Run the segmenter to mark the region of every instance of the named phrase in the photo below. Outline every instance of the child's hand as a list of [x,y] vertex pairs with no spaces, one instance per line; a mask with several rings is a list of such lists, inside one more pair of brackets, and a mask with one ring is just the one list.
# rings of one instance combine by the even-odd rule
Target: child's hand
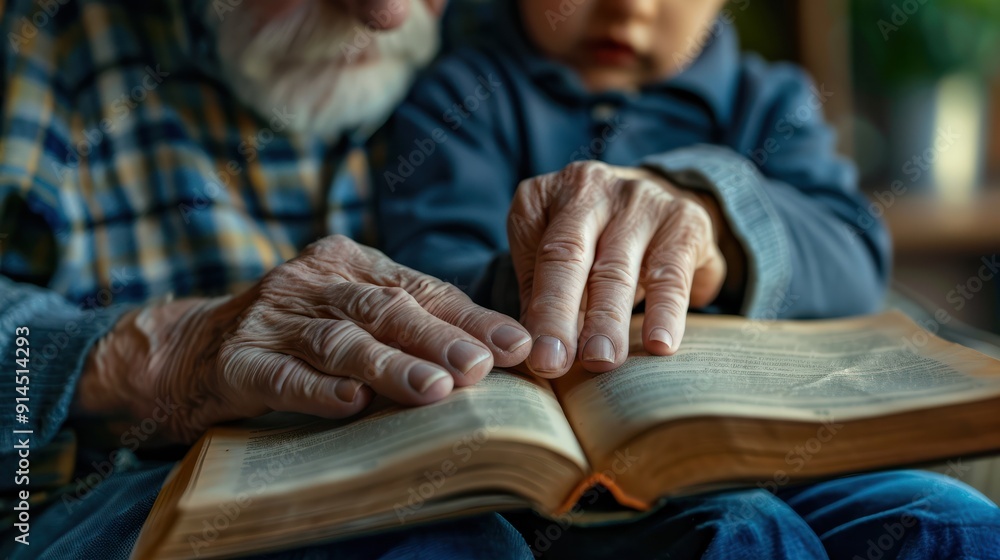
[[[717,297],[726,279],[727,266],[716,241],[723,221],[710,197],[684,191],[646,170],[616,167],[590,161],[571,164],[561,171],[523,181],[516,192],[508,220],[508,237],[521,291],[522,321],[536,341],[527,362],[532,371],[543,377],[557,377],[565,373],[577,356],[589,371],[604,372],[621,365],[627,356],[629,323],[634,304],[644,296],[646,305],[642,337],[645,350],[656,355],[673,355],[683,337],[688,306],[707,306]],[[581,332],[578,328],[578,314],[586,294],[585,316]]]

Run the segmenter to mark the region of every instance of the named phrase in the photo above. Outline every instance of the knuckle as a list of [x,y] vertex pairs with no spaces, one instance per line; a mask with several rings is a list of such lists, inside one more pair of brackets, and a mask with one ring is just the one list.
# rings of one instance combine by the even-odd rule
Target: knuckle
[[413,299],[403,288],[392,286],[380,286],[371,288],[359,297],[356,304],[358,320],[371,331],[378,330],[385,324],[392,321]]
[[515,191],[514,200],[517,201],[529,196],[531,190],[536,189],[540,181],[538,177],[534,177],[520,180]]
[[360,330],[357,326],[348,321],[335,320],[318,322],[304,332],[303,336],[309,338],[305,342],[305,346],[314,352],[317,363],[324,364],[328,371],[344,368],[347,361],[345,357],[351,347],[359,341]]
[[528,307],[528,311],[533,314],[539,315],[543,315],[555,313],[559,315],[568,316],[570,315],[577,316],[579,304],[570,300],[570,299],[565,293],[557,293],[555,294],[544,294],[536,296],[531,302]]
[[389,366],[400,352],[393,349],[387,349],[374,344],[365,346],[360,356],[360,363],[364,363],[365,365],[361,374],[365,383],[370,384],[377,384],[386,377],[390,370]]
[[340,252],[347,252],[349,253],[358,250],[360,246],[352,239],[342,234],[335,234],[323,238],[320,242],[331,251]]
[[304,255],[328,256],[341,254],[352,251],[356,244],[353,240],[341,234],[336,234],[321,238],[307,246],[303,252]]
[[585,314],[585,321],[612,322],[618,324],[622,324],[626,323],[627,317],[631,317],[629,312],[623,313],[621,308],[615,305],[604,302],[595,302],[593,305],[589,306]]
[[711,230],[712,226],[712,220],[710,215],[706,209],[701,205],[694,201],[686,198],[676,198],[673,204],[675,211],[682,219],[684,224],[689,224],[702,232]]
[[384,286],[377,288],[378,295],[376,299],[380,300],[382,309],[387,313],[396,313],[413,303],[414,299],[404,288],[396,286]]
[[424,274],[418,274],[415,278],[408,280],[404,285],[407,292],[416,300],[429,301],[437,297],[452,296],[456,295],[448,288],[453,288],[457,290],[453,285]]
[[628,291],[629,287],[634,286],[637,282],[637,280],[630,271],[630,266],[626,255],[616,251],[615,254],[604,256],[592,266],[590,277],[591,283],[603,289],[612,289],[616,286],[621,286],[623,290]]
[[569,268],[577,269],[584,264],[587,248],[581,238],[570,236],[565,236],[558,239],[552,240],[547,242],[539,248],[537,259],[540,263],[562,263],[568,265],[574,265]]
[[571,177],[586,174],[597,168],[597,164],[591,160],[577,160],[579,161],[574,161],[568,164],[563,168],[562,172],[564,176]]
[[654,197],[664,194],[664,191],[654,183],[648,180],[636,178],[626,178],[620,180],[617,192],[626,200],[634,204],[639,204],[644,203]]
[[661,262],[649,267],[646,271],[643,283],[652,286],[677,286],[685,289],[689,286],[693,268],[692,264],[692,260],[688,253],[684,252],[679,252],[672,255],[672,259]]
[[263,372],[266,376],[266,386],[271,393],[279,397],[295,393],[300,370],[294,360],[286,359],[275,365],[271,368],[269,372]]
[[298,285],[307,276],[308,262],[304,260],[296,260],[278,266],[267,273],[262,280],[261,285],[261,295],[268,295],[277,292],[287,292],[290,286]]
[[544,192],[548,184],[551,182],[548,175],[542,175],[521,180],[518,184],[513,197],[511,206],[509,211],[509,215],[528,214],[532,214],[535,210],[545,199]]
[[533,230],[529,221],[522,213],[514,211],[513,207],[511,211],[508,215],[507,222],[507,230],[509,238],[516,242],[517,241],[529,239]]
[[578,160],[565,165],[564,172],[570,175],[602,174],[609,172],[610,166],[603,162],[598,160]]
[[688,303],[686,298],[676,297],[669,297],[659,301],[647,309],[647,316],[650,312],[661,313],[671,317],[682,317],[688,312]]
[[566,184],[575,186],[572,193],[576,198],[591,199],[593,190],[602,191],[604,186],[608,183],[611,176],[610,166],[602,162],[594,160],[571,161],[559,174],[560,182]]

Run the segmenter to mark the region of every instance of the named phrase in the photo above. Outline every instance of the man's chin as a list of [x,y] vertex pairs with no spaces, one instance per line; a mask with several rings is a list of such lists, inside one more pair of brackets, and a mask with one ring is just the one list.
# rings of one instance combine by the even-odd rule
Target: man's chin
[[375,62],[342,67],[329,64],[324,67],[300,63],[285,68],[270,79],[252,79],[237,74],[226,77],[237,97],[266,121],[277,111],[286,114],[288,130],[331,140],[339,138],[344,132],[373,130],[379,126],[406,94],[416,68],[400,61],[380,60]]

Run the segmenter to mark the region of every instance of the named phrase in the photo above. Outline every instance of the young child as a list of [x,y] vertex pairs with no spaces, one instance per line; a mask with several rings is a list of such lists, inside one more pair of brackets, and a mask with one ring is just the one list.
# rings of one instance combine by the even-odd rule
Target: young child
[[[422,78],[382,132],[374,150],[379,230],[384,250],[397,261],[444,278],[471,292],[475,299],[517,316],[518,287],[509,267],[507,217],[519,182],[561,170],[574,161],[593,160],[657,172],[675,187],[707,192],[746,257],[747,278],[739,305],[715,301],[722,310],[760,318],[832,316],[869,311],[880,305],[890,250],[886,233],[857,190],[852,166],[835,155],[833,137],[820,112],[832,93],[812,85],[799,69],[787,64],[769,64],[754,56],[740,57],[730,17],[721,0],[500,0],[497,25],[481,47],[459,51],[443,59]],[[960,557],[968,551],[1000,551],[1000,509],[963,484],[923,472],[909,471],[856,476],[773,493],[757,489],[671,500],[658,512],[637,523],[586,529],[566,527],[528,516],[511,517],[536,556],[575,558],[847,558],[868,556],[877,542],[879,557]],[[901,519],[908,519],[906,531],[885,533]]]
[[834,137],[822,117],[822,107],[833,93],[812,84],[800,69],[788,64],[767,64],[756,55],[741,57],[732,23],[741,5],[723,7],[724,1],[648,0],[614,1],[511,0],[498,2],[495,32],[478,48],[455,51],[425,74],[383,130],[374,156],[380,242],[387,254],[402,263],[448,280],[470,292],[476,300],[517,316],[517,282],[504,264],[508,247],[507,214],[519,181],[560,170],[574,161],[597,160],[618,166],[642,166],[660,173],[680,188],[711,193],[745,254],[748,269],[745,294],[731,303],[719,299],[723,311],[767,318],[836,316],[870,311],[881,303],[890,248],[888,237],[857,190],[853,167],[835,154]]

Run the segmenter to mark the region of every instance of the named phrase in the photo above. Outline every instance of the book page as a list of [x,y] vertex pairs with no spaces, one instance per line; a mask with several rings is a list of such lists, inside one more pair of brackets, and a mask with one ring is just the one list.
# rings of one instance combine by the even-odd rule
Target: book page
[[325,483],[349,482],[355,485],[371,482],[372,474],[389,469],[412,468],[411,462],[434,452],[436,465],[448,460],[457,469],[489,442],[522,442],[556,451],[587,470],[586,459],[551,389],[544,381],[532,380],[516,374],[495,370],[475,386],[459,388],[440,402],[420,407],[400,407],[379,399],[364,416],[341,421],[332,421],[298,415],[273,414],[233,426],[214,428],[197,481],[186,497],[188,505],[207,503],[245,493],[255,496],[280,494]]
[[846,420],[988,398],[1000,394],[1000,361],[931,336],[900,313],[888,313],[877,316],[843,320],[803,322],[762,322],[730,317],[691,315],[680,350],[671,358],[641,355],[641,316],[633,319],[633,355],[618,369],[600,376],[577,371],[555,385],[573,426],[591,458],[610,452],[621,438],[674,418],[702,416],[755,417],[803,421]]

